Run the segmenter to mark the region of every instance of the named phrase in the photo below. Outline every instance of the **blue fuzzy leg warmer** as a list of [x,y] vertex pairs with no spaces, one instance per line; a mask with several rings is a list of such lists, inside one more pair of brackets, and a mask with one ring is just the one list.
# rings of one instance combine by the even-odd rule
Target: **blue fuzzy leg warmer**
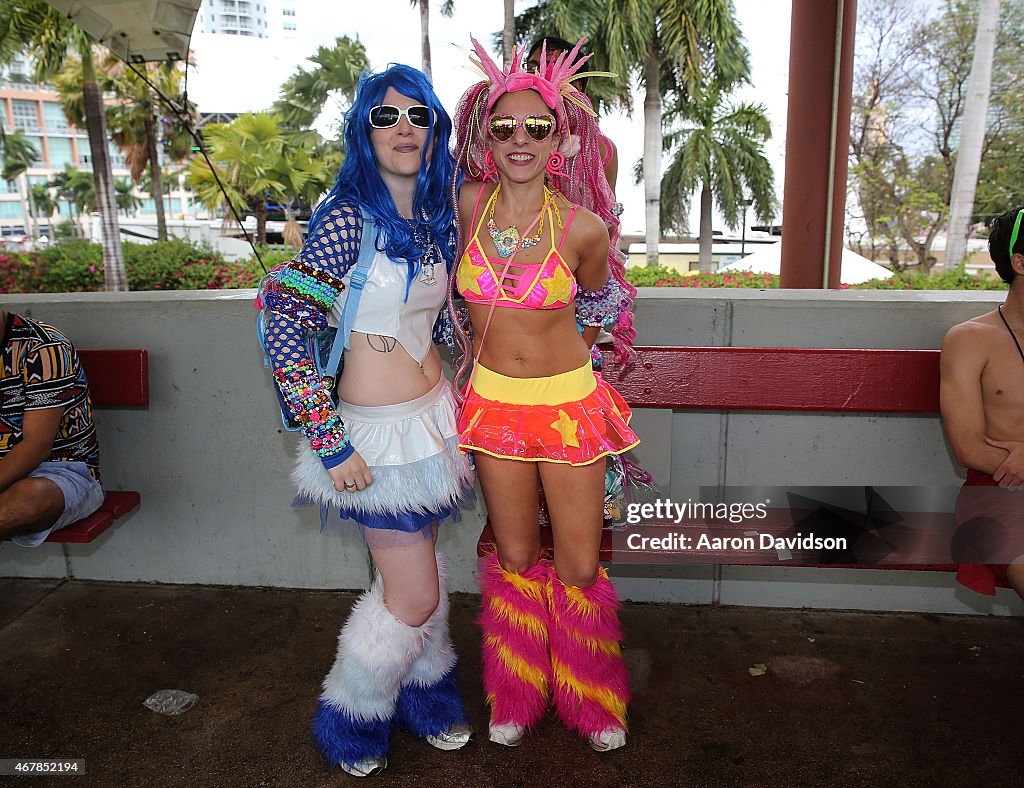
[[446,559],[439,551],[436,555],[439,580],[439,605],[423,625],[425,646],[423,651],[402,681],[398,702],[397,725],[420,737],[440,734],[453,723],[465,723],[466,718],[456,677],[456,658],[449,634],[449,607]]
[[465,723],[466,718],[457,681],[456,671],[454,667],[439,681],[430,687],[415,683],[403,685],[398,702],[398,721],[401,727],[413,734],[422,737],[439,734],[448,729],[452,723]]
[[350,763],[387,754],[389,746],[389,735],[402,681],[424,651],[425,627],[412,627],[394,617],[384,604],[382,584],[378,576],[368,592],[357,601],[340,634],[336,661],[324,682],[313,726],[313,735],[330,765]]

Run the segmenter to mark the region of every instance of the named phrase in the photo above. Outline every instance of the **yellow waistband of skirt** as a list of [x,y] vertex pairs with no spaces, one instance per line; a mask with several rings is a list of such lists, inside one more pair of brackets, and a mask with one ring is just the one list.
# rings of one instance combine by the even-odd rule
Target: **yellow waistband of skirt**
[[478,363],[472,379],[472,388],[480,397],[514,405],[554,405],[581,400],[591,394],[598,385],[589,359],[586,364],[577,369],[555,375],[537,378],[516,378],[503,375],[488,369]]

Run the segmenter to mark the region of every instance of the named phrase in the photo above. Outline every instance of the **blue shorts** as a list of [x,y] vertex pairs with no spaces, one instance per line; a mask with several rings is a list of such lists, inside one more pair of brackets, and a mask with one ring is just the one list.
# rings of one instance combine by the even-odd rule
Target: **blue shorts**
[[99,482],[90,475],[86,464],[82,462],[53,462],[47,461],[42,463],[27,475],[31,478],[45,478],[55,483],[60,489],[64,498],[64,510],[62,514],[52,526],[44,530],[22,534],[12,537],[11,541],[22,546],[33,547],[45,541],[51,532],[71,524],[95,512],[104,501],[104,492]]

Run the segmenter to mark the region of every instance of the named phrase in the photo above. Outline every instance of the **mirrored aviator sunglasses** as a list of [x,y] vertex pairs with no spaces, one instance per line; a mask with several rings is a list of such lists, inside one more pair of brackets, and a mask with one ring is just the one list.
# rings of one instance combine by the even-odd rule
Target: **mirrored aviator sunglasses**
[[528,115],[524,117],[505,114],[491,115],[488,126],[491,137],[500,142],[506,142],[513,137],[520,121],[529,137],[538,142],[545,141],[553,131],[555,123],[552,115]]
[[372,127],[380,129],[392,128],[398,124],[404,114],[411,126],[423,129],[429,129],[434,116],[431,109],[424,105],[413,105],[403,109],[393,105],[383,104],[371,108],[369,112],[369,122]]

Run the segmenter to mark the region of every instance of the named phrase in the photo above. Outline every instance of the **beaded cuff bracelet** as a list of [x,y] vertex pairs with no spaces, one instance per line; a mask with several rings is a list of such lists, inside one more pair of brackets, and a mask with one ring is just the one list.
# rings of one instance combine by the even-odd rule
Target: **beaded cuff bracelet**
[[456,352],[458,348],[455,338],[456,332],[460,332],[471,339],[473,335],[468,309],[463,306],[456,308],[456,321],[454,325],[447,308],[443,308],[435,324],[433,332],[433,340],[436,344],[443,345]]
[[610,278],[604,286],[598,290],[592,291],[581,288],[577,292],[575,304],[576,319],[578,324],[586,326],[602,326],[615,322],[622,308],[622,300],[621,289],[617,281]]
[[282,291],[293,295],[297,297],[310,299],[325,312],[331,309],[338,294],[343,291],[345,286],[343,281],[324,271],[294,260],[278,273],[278,282]]
[[328,322],[325,312],[320,309],[319,305],[310,303],[309,298],[297,297],[291,293],[268,291],[263,294],[263,301],[270,310],[286,316],[297,324],[315,331],[321,331],[327,328]]
[[472,340],[473,336],[473,329],[468,308],[464,306],[456,308],[456,314],[459,327],[464,335]]
[[327,390],[322,386],[314,365],[309,359],[296,363],[289,363],[273,372],[282,397],[295,419],[299,423],[313,450],[323,459],[343,452],[349,444],[348,436],[343,422],[334,407]]
[[432,333],[432,339],[435,344],[442,345],[454,352],[455,348],[454,332],[451,318],[446,307],[442,307],[435,322]]

